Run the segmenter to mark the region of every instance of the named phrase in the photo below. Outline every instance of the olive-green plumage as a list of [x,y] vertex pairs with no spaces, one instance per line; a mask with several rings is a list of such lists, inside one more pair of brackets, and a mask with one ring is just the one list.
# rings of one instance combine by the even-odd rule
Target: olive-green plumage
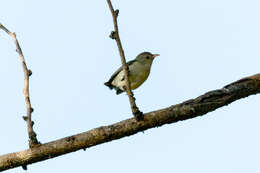
[[[137,88],[148,78],[152,64],[153,61],[156,56],[159,56],[159,54],[152,54],[149,52],[144,52],[140,54],[134,60],[127,62],[127,64],[129,68],[129,78],[131,90],[133,90]],[[108,82],[107,82],[104,84],[110,88],[110,89],[114,89],[116,90],[116,94],[120,94],[120,93],[124,92],[124,87],[126,83],[125,80],[124,73],[122,67],[121,67],[112,75]]]

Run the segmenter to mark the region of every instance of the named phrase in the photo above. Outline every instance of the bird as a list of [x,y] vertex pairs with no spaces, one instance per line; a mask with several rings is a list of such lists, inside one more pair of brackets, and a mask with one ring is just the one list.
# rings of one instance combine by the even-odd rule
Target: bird
[[[130,61],[126,63],[129,69],[129,79],[131,91],[137,88],[143,84],[149,76],[152,64],[155,57],[159,56],[159,54],[153,54],[149,52],[141,52],[135,59]],[[126,80],[122,66],[116,71],[114,72],[108,81],[103,84],[105,85],[111,89],[115,89],[117,95],[122,93],[125,91],[126,81]]]

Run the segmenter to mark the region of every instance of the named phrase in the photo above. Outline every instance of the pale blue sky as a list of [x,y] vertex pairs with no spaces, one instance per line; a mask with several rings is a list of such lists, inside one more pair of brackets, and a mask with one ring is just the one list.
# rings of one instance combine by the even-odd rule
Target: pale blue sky
[[[16,32],[29,67],[33,72],[31,79],[31,99],[34,109],[33,118],[38,139],[43,143],[85,131],[103,125],[108,125],[132,117],[126,94],[118,95],[106,88],[103,84],[118,67],[121,63],[115,42],[108,37],[113,27],[111,15],[105,0],[93,1],[88,0],[60,1],[9,0],[0,2],[0,22],[11,30]],[[132,59],[143,50],[161,54],[154,62],[150,77],[135,93],[138,105],[143,112],[147,112],[170,106],[198,96],[210,90],[217,89],[240,78],[260,72],[260,25],[259,21],[260,11],[260,1],[254,0],[245,1],[239,0],[193,0],[173,1],[137,0],[125,1],[113,0],[114,7],[120,9],[119,18],[120,35],[127,59]],[[121,173],[144,172],[154,173],[161,172],[173,172],[184,173],[189,172],[210,173],[256,173],[260,172],[260,141],[258,136],[260,119],[259,110],[260,96],[256,95],[239,101],[201,117],[149,130],[133,136],[100,145],[56,158],[28,166],[28,173],[65,172],[90,172],[94,173],[105,172]],[[0,128],[1,143],[0,154],[24,150],[28,147],[26,123],[20,118],[26,113],[23,93],[23,74],[20,60],[15,50],[15,45],[9,36],[1,30],[0,35],[0,50],[1,64],[0,73],[2,84],[0,88],[0,113],[1,117]],[[20,167],[6,172],[13,173],[25,172]]]

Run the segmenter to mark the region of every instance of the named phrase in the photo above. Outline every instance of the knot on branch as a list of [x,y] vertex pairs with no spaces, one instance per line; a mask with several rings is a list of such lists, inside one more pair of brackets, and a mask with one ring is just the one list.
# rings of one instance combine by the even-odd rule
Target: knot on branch
[[115,16],[118,17],[119,13],[119,9],[116,9],[114,12]]
[[22,165],[22,169],[25,170],[27,170],[27,165]]
[[116,32],[115,31],[111,31],[110,35],[108,36],[112,39],[116,39]]
[[34,121],[31,121],[31,125],[33,128],[34,125]]
[[[144,118],[143,111],[142,113],[136,105],[131,104],[132,112],[133,113],[136,120],[139,121],[144,120]],[[135,97],[133,96],[134,101],[135,99]]]
[[71,142],[75,141],[76,138],[73,136],[69,136],[71,137],[67,137],[66,140],[67,142]]
[[28,70],[28,76],[31,76],[32,74],[32,72],[29,68]]
[[39,144],[42,144],[37,140],[36,136],[38,135],[33,131],[29,133],[29,140],[30,138],[29,143],[30,148],[32,148]]
[[23,120],[26,121],[28,120],[28,117],[26,116],[22,116]]
[[139,111],[139,110],[136,106],[136,109],[134,109],[133,113],[135,117],[135,118],[137,121],[141,121],[144,120],[143,112]]

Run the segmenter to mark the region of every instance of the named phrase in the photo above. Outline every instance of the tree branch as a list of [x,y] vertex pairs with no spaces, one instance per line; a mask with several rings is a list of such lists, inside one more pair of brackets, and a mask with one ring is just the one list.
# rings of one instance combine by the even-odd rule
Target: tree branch
[[22,117],[24,118],[24,119],[27,123],[28,132],[29,140],[29,146],[32,147],[38,144],[40,144],[39,143],[36,137],[36,133],[34,132],[33,127],[34,122],[32,121],[31,120],[31,114],[33,111],[33,109],[31,105],[29,91],[29,78],[32,74],[32,71],[28,69],[22,52],[21,48],[14,32],[11,32],[5,27],[0,23],[0,28],[6,32],[6,33],[12,37],[14,41],[16,46],[16,50],[19,55],[22,62],[22,65],[24,73],[24,93],[26,105],[27,111],[27,116]]
[[134,95],[132,91],[131,90],[129,79],[129,71],[128,67],[126,63],[125,57],[121,42],[119,35],[118,25],[117,22],[117,18],[119,13],[119,9],[115,10],[114,9],[110,0],[107,0],[108,5],[112,15],[114,26],[114,31],[111,32],[110,37],[110,38],[115,39],[115,40],[117,44],[120,55],[123,68],[124,74],[125,77],[126,75],[126,85],[125,89],[127,93],[131,107],[133,113],[137,120],[139,120],[143,119],[143,115],[142,113],[136,105]]
[[0,171],[1,171],[20,166],[26,165],[45,160],[82,149],[85,149],[100,144],[135,134],[148,129],[192,118],[203,115],[216,109],[229,104],[239,99],[252,95],[260,93],[260,73],[253,76],[247,77],[227,85],[221,89],[210,91],[198,97],[170,107],[144,114],[144,120],[136,122],[135,118],[128,119],[111,125],[99,127],[83,133],[64,138],[51,142],[36,146],[36,147],[22,151],[8,154],[0,156]]

